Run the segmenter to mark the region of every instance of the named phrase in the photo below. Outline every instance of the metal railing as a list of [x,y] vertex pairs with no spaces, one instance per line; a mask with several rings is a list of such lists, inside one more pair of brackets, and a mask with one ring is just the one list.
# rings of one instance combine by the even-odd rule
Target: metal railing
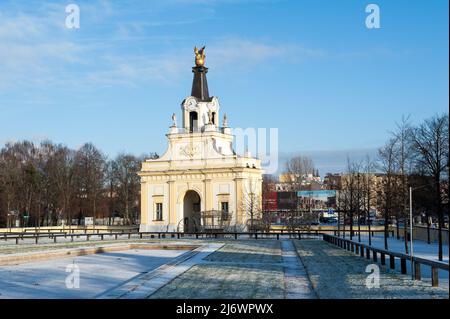
[[360,243],[355,242],[350,240],[335,236],[326,234],[322,234],[323,240],[327,242],[366,258],[370,260],[371,258],[374,262],[378,262],[378,257],[379,255],[381,265],[386,265],[386,257],[389,257],[389,268],[394,270],[396,266],[395,262],[396,258],[400,261],[400,270],[402,274],[407,274],[407,261],[412,259],[414,270],[414,278],[417,280],[422,280],[421,271],[421,265],[426,265],[431,267],[431,279],[433,288],[439,286],[439,269],[449,272],[449,265],[445,263],[412,256],[401,253],[390,251]]
[[390,269],[395,269],[396,265],[395,261],[400,259],[400,270],[402,274],[407,274],[407,261],[412,259],[414,270],[414,278],[421,281],[421,265],[426,265],[431,267],[431,279],[433,288],[439,286],[439,269],[449,272],[449,265],[445,263],[407,255],[402,253],[385,250],[332,235],[326,234],[318,230],[304,231],[299,231],[293,232],[284,231],[274,232],[172,232],[140,232],[132,231],[89,233],[69,233],[65,232],[33,233],[29,232],[17,233],[5,233],[0,236],[0,240],[15,240],[16,245],[26,239],[33,239],[36,245],[42,237],[52,239],[54,243],[58,243],[58,238],[70,238],[71,243],[76,238],[85,238],[86,242],[94,238],[104,240],[108,237],[115,240],[122,239],[126,236],[127,239],[136,238],[142,239],[146,238],[155,239],[233,239],[237,240],[243,238],[256,240],[261,239],[273,239],[280,240],[280,238],[300,239],[315,238],[320,238],[329,243],[352,252],[365,258],[378,263],[378,256],[381,264],[386,266],[386,260],[389,259],[389,265]]
[[85,238],[86,242],[93,238],[98,238],[103,241],[107,237],[112,237],[116,240],[121,239],[125,236],[129,239],[132,237],[142,239],[145,237],[153,239],[158,238],[158,239],[173,238],[179,239],[186,238],[205,239],[212,238],[216,239],[223,238],[239,239],[245,237],[245,238],[260,239],[278,239],[288,236],[289,238],[302,239],[308,238],[311,236],[315,236],[315,238],[322,234],[318,231],[304,232],[300,231],[294,232],[237,232],[127,232],[123,231],[119,232],[82,233],[55,232],[41,233],[33,233],[29,232],[23,233],[5,233],[0,236],[0,240],[8,241],[9,240],[15,240],[16,245],[27,239],[33,239],[37,245],[42,237],[52,239],[55,244],[58,240],[58,238],[70,238],[71,243],[76,238]]

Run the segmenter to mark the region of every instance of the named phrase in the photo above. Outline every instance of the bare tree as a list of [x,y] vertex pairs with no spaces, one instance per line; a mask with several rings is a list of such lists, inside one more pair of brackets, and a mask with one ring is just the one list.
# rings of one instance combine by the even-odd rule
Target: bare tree
[[2,196],[5,206],[6,211],[4,215],[5,215],[8,226],[11,226],[12,222],[12,213],[18,211],[18,193],[20,170],[20,160],[16,154],[13,143],[7,143],[0,153],[0,188],[2,192]]
[[288,180],[292,185],[294,189],[298,189],[301,185],[303,179],[309,174],[316,174],[316,170],[315,170],[313,161],[309,157],[301,156],[295,156],[286,162],[285,172],[288,176]]
[[58,205],[60,208],[62,214],[66,220],[69,226],[69,231],[71,230],[72,222],[72,215],[71,204],[75,191],[75,186],[74,184],[75,180],[74,176],[76,167],[75,166],[75,151],[72,150],[62,145],[57,145],[52,161],[53,161],[50,175],[58,190],[57,195],[58,201]]
[[258,225],[258,221],[261,217],[262,206],[261,199],[261,194],[256,182],[250,181],[244,186],[244,190],[243,194],[241,211],[247,216],[247,225],[250,231],[256,230]]
[[449,121],[448,114],[434,116],[411,130],[411,142],[417,153],[417,162],[425,169],[426,173],[433,177],[433,190],[436,203],[438,222],[439,259],[441,262],[443,257],[442,238],[442,230],[444,222],[444,216],[442,206],[441,182],[444,174],[448,174],[449,160],[449,140],[448,133]]
[[116,186],[116,179],[114,175],[114,160],[109,160],[106,164],[106,177],[105,175],[106,188],[107,188],[106,192],[108,199],[108,225],[110,225],[114,224],[114,220],[117,202],[116,197],[117,197],[115,192]]
[[[341,189],[336,191],[336,200],[338,217],[337,228],[337,236],[340,236],[340,228],[343,210],[344,210],[345,204],[344,192]],[[345,215],[344,217],[344,226],[345,224]],[[344,227],[344,232],[345,230],[345,225]]]
[[265,174],[263,175],[262,190],[262,220],[264,228],[267,232],[270,231],[271,224],[272,222],[272,218],[275,212],[277,197],[276,188],[275,183],[276,185],[277,180],[275,176]]
[[403,116],[401,122],[396,124],[396,131],[392,134],[395,138],[397,142],[394,150],[395,154],[395,158],[398,163],[398,166],[400,182],[398,209],[396,213],[396,227],[397,237],[399,240],[399,214],[404,221],[403,232],[405,253],[408,254],[407,223],[408,192],[408,176],[410,173],[412,154],[411,149],[410,136],[411,129],[408,117]]
[[[22,226],[58,225],[63,220],[68,222],[70,227],[74,212],[78,211],[78,219],[80,224],[82,216],[93,216],[94,218],[108,210],[107,197],[113,193],[116,207],[120,209],[128,223],[136,223],[135,216],[139,210],[139,202],[140,182],[136,173],[140,168],[140,162],[145,158],[158,158],[155,152],[138,158],[132,155],[123,155],[118,157],[115,162],[114,190],[105,184],[105,177],[106,157],[91,143],[87,143],[77,151],[71,149],[63,145],[58,145],[46,140],[37,145],[29,141],[23,141],[6,144],[0,151],[0,225],[12,226],[15,220],[19,220]],[[115,211],[110,205],[110,213]]]
[[[103,191],[106,163],[106,158],[92,143],[86,143],[76,152],[75,161],[75,170],[77,177],[77,188],[80,205],[84,201],[90,211],[93,218],[94,229],[95,228],[97,209],[99,198]],[[79,221],[81,218],[82,207],[80,207],[80,212]]]
[[363,183],[364,183],[364,194],[366,215],[368,228],[368,237],[369,245],[373,244],[372,243],[371,226],[371,222],[372,222],[370,213],[372,201],[372,189],[373,191],[372,182],[372,176],[374,168],[374,164],[371,159],[369,155],[367,155],[365,163],[365,174],[366,176]]
[[[353,238],[354,232],[354,223],[353,221],[355,212],[358,205],[357,200],[358,202],[358,194],[357,196],[358,190],[357,179],[358,175],[357,170],[358,172],[358,165],[350,161],[350,158],[347,158],[347,170],[344,181],[343,190],[345,193],[345,208],[344,210],[348,213],[348,217],[350,221],[350,240],[354,239]],[[344,223],[345,225],[345,218]]]
[[139,199],[140,183],[140,179],[137,173],[140,169],[140,159],[130,154],[119,154],[113,162],[112,160],[112,174],[115,187],[115,192],[117,196],[119,209],[123,212],[124,218],[126,224],[132,224],[135,222],[134,218],[134,214],[131,214],[131,211],[136,212]]
[[388,251],[389,224],[389,220],[392,212],[393,203],[394,199],[395,177],[396,172],[395,153],[395,148],[397,141],[395,138],[391,138],[386,144],[386,145],[379,150],[380,165],[379,165],[385,176],[383,180],[383,190],[384,230],[384,248]]

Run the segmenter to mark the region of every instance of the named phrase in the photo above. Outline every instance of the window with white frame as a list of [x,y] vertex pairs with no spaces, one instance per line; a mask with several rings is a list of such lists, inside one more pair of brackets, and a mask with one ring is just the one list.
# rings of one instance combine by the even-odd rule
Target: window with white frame
[[221,210],[224,212],[228,212],[229,210],[229,203],[225,201],[226,202],[221,202]]
[[230,216],[229,215],[229,202],[227,201],[223,201],[220,203],[222,214],[222,220],[228,220]]
[[160,221],[164,220],[163,219],[163,203],[155,203],[155,220]]

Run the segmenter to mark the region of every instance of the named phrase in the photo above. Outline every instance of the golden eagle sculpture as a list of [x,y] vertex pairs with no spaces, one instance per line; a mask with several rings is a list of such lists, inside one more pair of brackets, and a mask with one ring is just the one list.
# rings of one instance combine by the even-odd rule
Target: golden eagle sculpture
[[204,52],[205,46],[204,46],[200,49],[199,49],[196,47],[194,47],[195,58],[195,62],[196,66],[204,66],[205,60],[205,56]]

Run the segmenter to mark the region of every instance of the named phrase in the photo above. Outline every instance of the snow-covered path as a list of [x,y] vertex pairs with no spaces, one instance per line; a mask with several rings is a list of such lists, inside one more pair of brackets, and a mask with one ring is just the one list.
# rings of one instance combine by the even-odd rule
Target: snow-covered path
[[[427,242],[418,240],[413,240],[414,256],[435,261],[438,261],[438,244],[434,243],[428,244]],[[397,240],[397,237],[388,237],[388,250],[405,254],[404,239]],[[439,285],[445,287],[449,287],[449,272],[444,270],[439,270]],[[379,248],[384,249],[384,238],[383,234],[377,234],[372,237],[372,246]],[[421,265],[422,280],[431,283],[431,267],[426,265]],[[449,260],[448,249],[449,249],[448,245],[443,245],[443,262],[448,264]],[[367,234],[361,234],[361,243],[368,244],[369,238]],[[407,260],[407,270],[408,274],[411,274],[411,265],[409,260]],[[396,268],[400,269],[400,260],[396,259]],[[357,235],[353,237],[353,242],[358,242],[358,237]],[[347,233],[346,239],[350,239]]]
[[148,298],[159,289],[170,282],[175,278],[188,270],[193,266],[201,262],[207,256],[223,246],[223,244],[213,244],[205,245],[194,250],[181,255],[170,262],[152,271],[144,273],[121,285],[107,291],[96,297],[102,299],[143,299]]
[[[142,273],[158,267],[185,252],[185,250],[136,250],[131,250],[112,252],[108,252],[71,258],[62,258],[38,261],[8,266],[0,266],[0,298],[88,298],[92,298],[100,293],[123,283]],[[79,268],[80,288],[66,288],[66,279],[69,274],[66,270],[67,266],[74,267],[70,264],[74,264]]]
[[[429,244],[425,241],[418,240],[414,240],[413,243],[414,252],[414,256],[415,256],[431,260],[438,261],[438,243],[433,243]],[[405,247],[403,237],[399,240],[395,237],[388,237],[388,250],[403,253],[405,253]],[[372,236],[372,246],[379,248],[384,249],[384,235],[376,232],[375,236]],[[449,245],[443,245],[443,261],[447,263],[449,262]],[[365,244],[369,244],[369,236],[365,233],[361,233],[361,242]],[[358,242],[358,235],[353,236],[353,241]],[[346,239],[350,239],[348,233],[346,235]]]
[[376,263],[380,270],[380,288],[370,288],[366,286],[366,280],[370,273],[366,271],[368,265],[372,264],[369,260],[360,257],[346,250],[337,247],[321,240],[304,240],[295,242],[296,247],[302,261],[306,268],[313,287],[319,298],[330,299],[342,298],[345,299],[349,298],[366,299],[398,298],[402,299],[415,298],[448,298],[448,287],[443,287],[433,288],[429,283],[421,281],[414,281],[407,275],[401,275],[398,271],[393,271]]
[[285,294],[287,299],[309,299],[316,298],[310,282],[307,275],[303,264],[298,257],[294,246],[291,240],[283,240],[281,243],[282,255],[284,272]]

